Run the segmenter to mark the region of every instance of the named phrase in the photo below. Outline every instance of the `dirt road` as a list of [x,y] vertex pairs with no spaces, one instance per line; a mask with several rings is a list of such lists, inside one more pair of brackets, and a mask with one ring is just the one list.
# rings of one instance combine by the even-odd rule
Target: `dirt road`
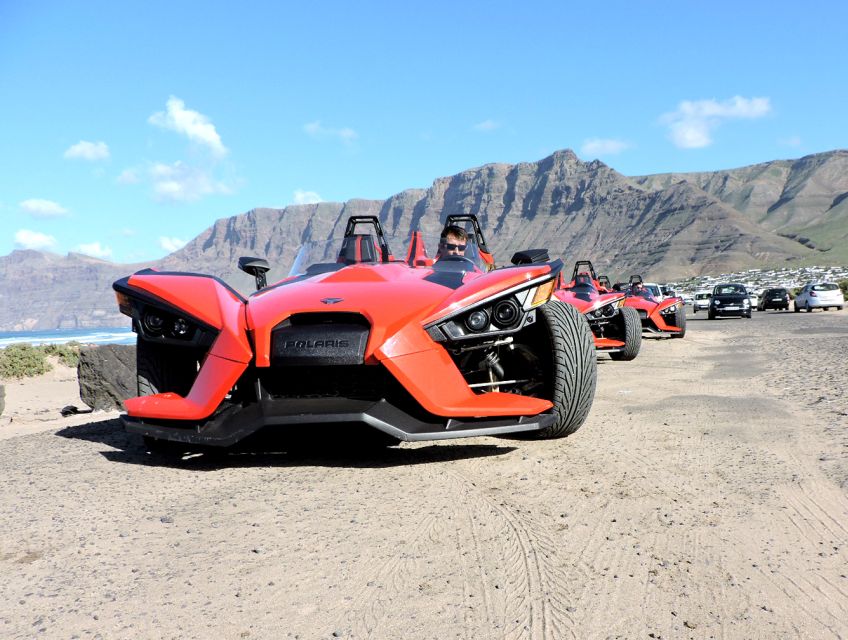
[[692,320],[685,340],[645,340],[641,356],[629,364],[600,360],[598,395],[586,426],[567,440],[544,442],[481,439],[404,446],[377,453],[255,453],[165,461],[150,456],[111,419],[60,420],[0,441],[0,637],[9,638],[550,638],[848,638],[848,312],[803,314],[756,314],[752,320]]

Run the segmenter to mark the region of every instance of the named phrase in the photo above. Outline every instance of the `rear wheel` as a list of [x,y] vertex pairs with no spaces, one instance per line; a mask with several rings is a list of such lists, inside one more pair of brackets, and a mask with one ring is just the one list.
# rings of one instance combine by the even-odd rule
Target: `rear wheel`
[[792,304],[794,304],[794,312],[796,313],[800,312],[800,310],[797,304],[797,302],[796,302]]
[[631,307],[622,307],[620,310],[625,346],[621,351],[609,353],[611,359],[618,361],[629,361],[634,359],[640,351],[642,338],[642,330],[641,321],[637,311]]
[[808,301],[805,306],[805,311],[808,313],[812,312],[812,309]]
[[539,308],[539,315],[547,330],[552,361],[546,397],[554,404],[555,421],[553,425],[533,434],[536,438],[548,439],[565,437],[577,431],[585,421],[593,402],[596,385],[597,366],[593,336],[585,317],[573,306],[553,300]]

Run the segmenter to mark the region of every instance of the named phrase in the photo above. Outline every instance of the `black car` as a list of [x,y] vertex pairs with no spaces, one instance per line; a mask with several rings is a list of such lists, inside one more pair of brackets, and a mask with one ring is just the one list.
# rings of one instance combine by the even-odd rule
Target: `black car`
[[711,320],[721,316],[735,316],[751,318],[751,306],[748,292],[743,284],[735,283],[716,284],[712,292],[708,314],[708,318]]
[[770,288],[763,291],[758,302],[758,310],[763,311],[770,309],[783,310],[788,310],[790,299],[789,292],[784,288]]

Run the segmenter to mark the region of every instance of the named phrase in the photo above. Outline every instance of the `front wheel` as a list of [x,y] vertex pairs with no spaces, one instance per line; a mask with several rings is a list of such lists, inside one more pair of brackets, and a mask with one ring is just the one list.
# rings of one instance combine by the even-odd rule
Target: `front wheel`
[[796,313],[800,312],[800,310],[796,302],[795,304],[794,302],[794,312]]
[[593,335],[585,318],[574,306],[553,300],[539,308],[539,316],[545,326],[549,342],[550,366],[547,397],[553,404],[554,424],[533,434],[537,439],[549,439],[565,437],[577,431],[585,421],[593,402],[596,387],[597,367]]
[[675,317],[674,324],[682,330],[671,334],[671,338],[684,338],[686,331],[686,319],[685,310],[683,307],[679,307],[675,312]]
[[637,311],[631,307],[623,307],[620,309],[624,338],[625,346],[621,351],[609,353],[611,359],[617,361],[631,361],[637,356],[641,348],[642,334],[642,330],[641,321]]

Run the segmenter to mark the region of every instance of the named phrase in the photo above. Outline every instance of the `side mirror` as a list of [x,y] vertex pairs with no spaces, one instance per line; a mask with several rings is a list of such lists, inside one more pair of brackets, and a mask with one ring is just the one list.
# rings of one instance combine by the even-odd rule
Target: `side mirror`
[[266,273],[270,268],[267,260],[261,258],[244,256],[239,258],[238,263],[238,268],[248,274],[255,277],[257,291],[267,286]]
[[512,256],[511,261],[512,265],[517,265],[543,263],[549,262],[550,258],[547,249],[530,249],[518,252],[517,252]]

